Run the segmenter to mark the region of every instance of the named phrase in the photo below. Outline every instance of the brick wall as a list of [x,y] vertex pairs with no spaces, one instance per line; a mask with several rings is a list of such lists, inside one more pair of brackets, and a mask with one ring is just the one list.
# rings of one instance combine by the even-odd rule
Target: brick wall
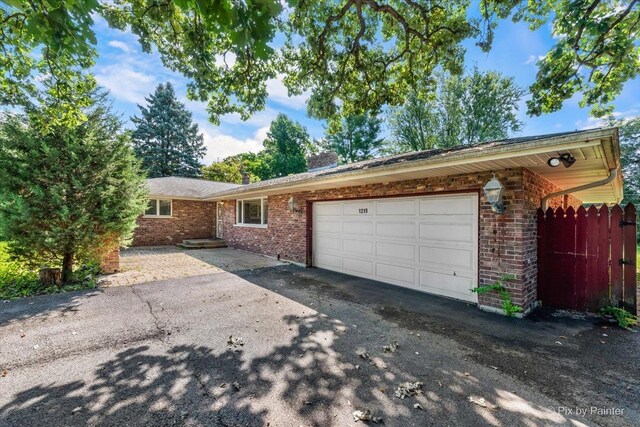
[[[503,214],[495,214],[485,200],[482,188],[493,175],[489,172],[351,187],[268,196],[269,208],[268,228],[247,228],[234,226],[236,205],[234,200],[225,201],[223,213],[225,240],[230,246],[309,265],[307,242],[307,210],[311,208],[311,202],[319,200],[418,194],[468,190],[480,193],[479,262],[479,285],[494,283],[502,274],[514,274],[516,279],[507,285],[512,295],[513,301],[527,309],[531,308],[536,296],[536,238],[535,213],[542,197],[551,192],[558,191],[557,187],[529,170],[519,168],[499,171],[495,174],[504,187],[504,194],[506,209]],[[495,307],[501,307],[499,296],[492,294],[479,295],[479,304]],[[291,196],[296,199],[301,212],[290,212],[287,203]],[[550,203],[559,203],[555,199]]]
[[183,239],[206,238],[211,238],[215,236],[216,221],[215,202],[204,202],[173,199],[172,204],[172,218],[155,218],[140,216],[137,221],[137,227],[134,233],[133,246],[170,245],[180,243]]
[[100,262],[100,269],[101,273],[108,274],[114,273],[120,270],[120,252],[119,248],[118,248],[103,256]]

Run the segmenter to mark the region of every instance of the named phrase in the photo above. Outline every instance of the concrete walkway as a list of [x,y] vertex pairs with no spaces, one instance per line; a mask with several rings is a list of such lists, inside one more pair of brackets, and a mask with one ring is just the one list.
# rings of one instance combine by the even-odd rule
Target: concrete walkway
[[121,272],[100,278],[100,286],[104,287],[125,286],[150,282],[220,273],[226,271],[230,272],[283,265],[281,262],[262,256],[248,252],[229,248],[201,249],[186,250],[175,246],[160,246],[156,247],[134,247],[121,251]]

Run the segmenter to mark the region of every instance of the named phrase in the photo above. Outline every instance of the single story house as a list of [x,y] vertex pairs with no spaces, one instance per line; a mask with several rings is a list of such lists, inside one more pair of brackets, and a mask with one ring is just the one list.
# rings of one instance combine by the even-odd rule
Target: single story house
[[[327,165],[317,164],[308,172],[242,185],[172,177],[149,180],[151,202],[147,213],[139,219],[134,245],[172,244],[188,238],[221,238],[228,246],[262,254],[308,267],[318,267],[479,304],[481,308],[499,311],[501,301],[497,295],[472,293],[471,288],[495,282],[502,274],[514,274],[515,280],[508,285],[513,301],[528,312],[536,305],[536,212],[539,207],[578,206],[583,203],[619,203],[623,197],[618,130],[609,128],[501,140],[466,146],[406,153],[337,166],[334,157],[327,156]],[[581,190],[548,198],[551,194],[585,185]]]

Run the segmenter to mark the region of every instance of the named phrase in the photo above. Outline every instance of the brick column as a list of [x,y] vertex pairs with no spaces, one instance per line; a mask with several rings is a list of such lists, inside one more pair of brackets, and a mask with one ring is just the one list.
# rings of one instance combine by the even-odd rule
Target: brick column
[[120,249],[118,248],[103,256],[100,262],[100,269],[101,273],[108,274],[114,273],[120,270]]

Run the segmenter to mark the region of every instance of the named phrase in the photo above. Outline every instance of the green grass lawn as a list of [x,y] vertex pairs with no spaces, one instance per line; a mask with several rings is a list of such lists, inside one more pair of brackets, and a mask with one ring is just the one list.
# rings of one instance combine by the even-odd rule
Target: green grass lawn
[[27,296],[35,294],[39,288],[38,273],[34,270],[19,262],[11,260],[7,251],[7,246],[6,242],[0,242],[0,299],[4,300]]
[[64,292],[76,290],[94,288],[95,286],[95,276],[97,272],[95,266],[83,267],[75,272],[80,279],[73,284],[62,287],[52,286],[48,287],[44,287],[40,284],[39,279],[38,269],[30,267],[23,262],[12,260],[9,255],[7,249],[7,242],[0,242],[0,300],[9,300],[21,297],[52,293]]

